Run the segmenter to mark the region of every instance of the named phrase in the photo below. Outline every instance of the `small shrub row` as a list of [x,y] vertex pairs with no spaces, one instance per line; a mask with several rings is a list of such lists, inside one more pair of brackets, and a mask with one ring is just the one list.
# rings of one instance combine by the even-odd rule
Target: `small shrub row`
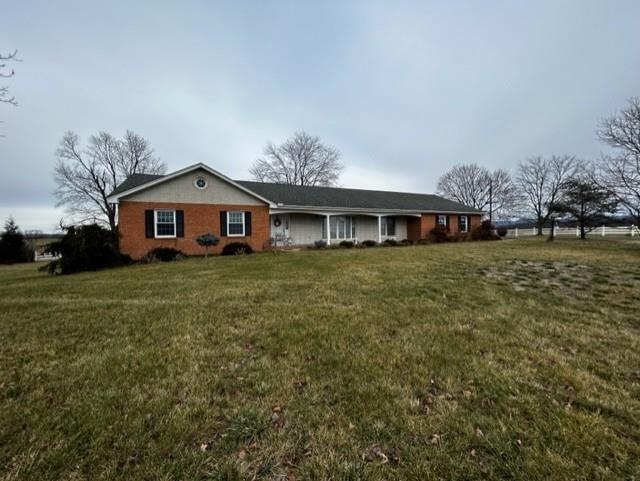
[[[471,238],[474,240],[486,241],[495,240],[501,240],[502,237],[495,233],[496,230],[494,225],[488,220],[484,220],[480,225],[472,230],[471,234]],[[506,230],[505,233],[506,236]]]
[[145,263],[150,263],[159,261],[162,262],[169,262],[182,259],[182,258],[186,257],[181,251],[173,248],[165,247],[157,247],[149,251],[141,258],[140,262]]

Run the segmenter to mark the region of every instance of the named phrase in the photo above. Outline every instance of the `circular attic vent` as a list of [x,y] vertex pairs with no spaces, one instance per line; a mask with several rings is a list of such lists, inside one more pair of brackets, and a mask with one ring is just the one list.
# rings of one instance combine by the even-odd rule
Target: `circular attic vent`
[[206,188],[208,184],[206,178],[202,176],[199,176],[195,178],[194,182],[194,186],[199,189],[201,189],[201,190]]

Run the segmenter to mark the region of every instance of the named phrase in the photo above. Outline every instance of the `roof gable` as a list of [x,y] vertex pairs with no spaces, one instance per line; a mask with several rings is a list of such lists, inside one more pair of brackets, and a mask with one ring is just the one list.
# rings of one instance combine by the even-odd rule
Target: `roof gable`
[[111,193],[108,197],[108,201],[112,203],[117,203],[120,198],[127,197],[178,178],[186,174],[196,171],[200,169],[218,179],[257,199],[262,202],[271,205],[271,201],[239,184],[217,171],[202,163],[198,163],[167,175],[135,174],[129,177]]

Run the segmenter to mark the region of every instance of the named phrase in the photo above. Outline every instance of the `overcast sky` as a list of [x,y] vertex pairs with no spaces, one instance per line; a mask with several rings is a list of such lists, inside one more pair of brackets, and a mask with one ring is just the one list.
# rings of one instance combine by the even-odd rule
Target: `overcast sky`
[[260,155],[267,141],[280,142],[301,128],[341,150],[347,168],[340,182],[345,187],[434,192],[438,177],[456,163],[476,162],[488,167],[512,169],[526,156],[570,153],[592,159],[603,149],[593,133],[599,119],[623,107],[628,97],[640,95],[640,2],[632,1],[376,2],[372,1],[136,2],[127,1],[87,2],[9,0],[3,3],[0,49],[4,54],[17,48],[23,62],[14,64],[16,77],[4,80],[20,103],[18,107],[0,105],[0,222],[12,214],[22,228],[52,230],[63,214],[54,208],[52,172],[57,145],[65,130],[73,130],[84,139],[102,129],[119,136],[128,128],[146,137],[172,171],[200,161],[233,178],[247,179],[250,163]]

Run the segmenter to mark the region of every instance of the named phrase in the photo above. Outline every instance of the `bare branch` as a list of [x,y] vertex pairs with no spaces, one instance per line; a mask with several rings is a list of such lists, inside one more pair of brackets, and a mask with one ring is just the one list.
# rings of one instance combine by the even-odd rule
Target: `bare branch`
[[[15,76],[15,72],[12,68],[9,72],[4,70],[8,67],[6,61],[13,61],[20,62],[21,60],[17,58],[17,50],[15,50],[11,53],[7,54],[0,54],[0,78],[9,78]],[[9,96],[9,90],[8,86],[0,86],[0,103],[5,103],[16,106],[18,105],[17,101],[15,96]]]
[[56,152],[57,161],[53,174],[57,186],[54,193],[57,199],[57,205],[65,205],[68,211],[74,218],[89,219],[107,225],[115,233],[116,225],[116,207],[107,201],[108,196],[127,176],[138,173],[160,174],[166,172],[166,165],[154,156],[147,140],[128,130],[123,140],[118,140],[105,131],[92,136],[85,151],[80,149],[78,136],[72,132],[65,133]]
[[486,168],[473,163],[457,165],[440,177],[437,188],[439,194],[468,206],[481,210],[488,210],[490,203],[493,202],[493,211],[498,218],[508,216],[517,206],[519,202],[519,194],[508,172],[501,169],[491,172]]
[[540,156],[529,158],[519,164],[517,171],[516,181],[519,188],[524,194],[526,209],[535,217],[539,235],[541,235],[543,225],[549,220],[552,213],[550,206],[557,202],[563,184],[573,177],[579,167],[579,163],[574,156],[567,155],[555,156],[548,158]]
[[631,215],[635,217],[636,223],[640,223],[640,97],[630,98],[627,106],[614,115],[601,121],[597,134],[600,140],[611,147],[613,151],[612,155],[603,155],[598,163],[598,184],[608,190]]
[[317,136],[311,136],[304,132],[296,132],[293,137],[289,139],[279,146],[268,143],[264,151],[264,157],[258,159],[254,162],[249,171],[253,178],[259,181],[293,185],[326,186],[336,185],[344,167],[340,162],[340,152],[333,147],[322,144]]

